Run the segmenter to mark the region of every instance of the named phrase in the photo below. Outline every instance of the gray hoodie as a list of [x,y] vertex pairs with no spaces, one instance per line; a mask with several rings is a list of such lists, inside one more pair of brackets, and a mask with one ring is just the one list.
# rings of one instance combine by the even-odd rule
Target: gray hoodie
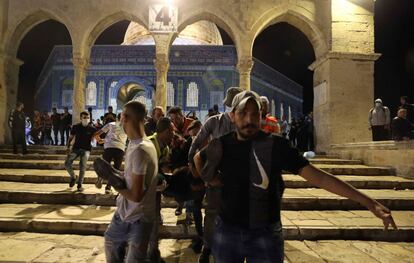
[[390,111],[388,107],[382,105],[378,107],[376,106],[371,109],[369,113],[369,119],[368,119],[370,127],[374,126],[377,126],[390,125],[391,120],[390,117]]

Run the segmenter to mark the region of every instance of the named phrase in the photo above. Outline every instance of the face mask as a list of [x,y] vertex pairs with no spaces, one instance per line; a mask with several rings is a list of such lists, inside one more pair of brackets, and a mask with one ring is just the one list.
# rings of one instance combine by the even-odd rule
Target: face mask
[[86,127],[89,123],[90,121],[89,117],[88,119],[83,119],[81,120],[82,124],[82,126]]
[[377,107],[380,107],[381,105],[381,103],[375,103],[376,108]]

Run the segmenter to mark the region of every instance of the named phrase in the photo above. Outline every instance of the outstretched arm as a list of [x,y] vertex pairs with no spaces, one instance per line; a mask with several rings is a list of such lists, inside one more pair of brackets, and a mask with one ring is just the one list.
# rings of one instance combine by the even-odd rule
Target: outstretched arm
[[307,165],[300,170],[299,175],[305,179],[312,184],[316,186],[338,195],[348,198],[354,201],[358,202],[369,209],[374,215],[383,220],[384,227],[387,230],[390,224],[394,229],[398,229],[392,217],[390,210],[375,200],[366,195],[355,188],[349,184],[339,179],[334,176],[319,169],[312,165]]

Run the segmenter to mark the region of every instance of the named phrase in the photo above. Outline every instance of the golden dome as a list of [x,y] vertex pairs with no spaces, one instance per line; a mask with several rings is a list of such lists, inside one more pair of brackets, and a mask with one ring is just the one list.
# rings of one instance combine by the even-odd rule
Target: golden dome
[[[174,40],[173,45],[223,45],[222,39],[219,31],[217,27],[214,23],[207,21],[199,21],[188,26],[180,32],[179,36]],[[124,39],[123,45],[154,45],[154,40],[149,31],[139,24],[134,22],[131,22],[126,32]]]

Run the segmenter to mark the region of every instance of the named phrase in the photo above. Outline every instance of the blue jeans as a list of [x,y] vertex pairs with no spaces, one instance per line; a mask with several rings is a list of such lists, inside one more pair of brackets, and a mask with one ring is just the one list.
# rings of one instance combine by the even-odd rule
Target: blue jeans
[[66,157],[65,163],[65,167],[71,178],[76,178],[72,165],[74,161],[74,160],[80,157],[79,167],[80,173],[79,171],[78,185],[82,185],[87,165],[88,160],[91,152],[83,149],[73,149],[70,154]]
[[115,213],[112,220],[105,233],[105,248],[106,262],[110,263],[123,262],[147,262],[147,254],[148,244],[151,233],[153,222],[147,221],[144,219],[133,222],[126,222],[122,221],[118,213]]
[[227,224],[217,215],[216,220],[214,238],[212,250],[213,255],[216,263],[242,263],[246,260],[247,263],[283,263],[284,257],[284,242],[281,223],[277,223],[263,228],[251,230],[249,229],[243,229],[233,225]]

